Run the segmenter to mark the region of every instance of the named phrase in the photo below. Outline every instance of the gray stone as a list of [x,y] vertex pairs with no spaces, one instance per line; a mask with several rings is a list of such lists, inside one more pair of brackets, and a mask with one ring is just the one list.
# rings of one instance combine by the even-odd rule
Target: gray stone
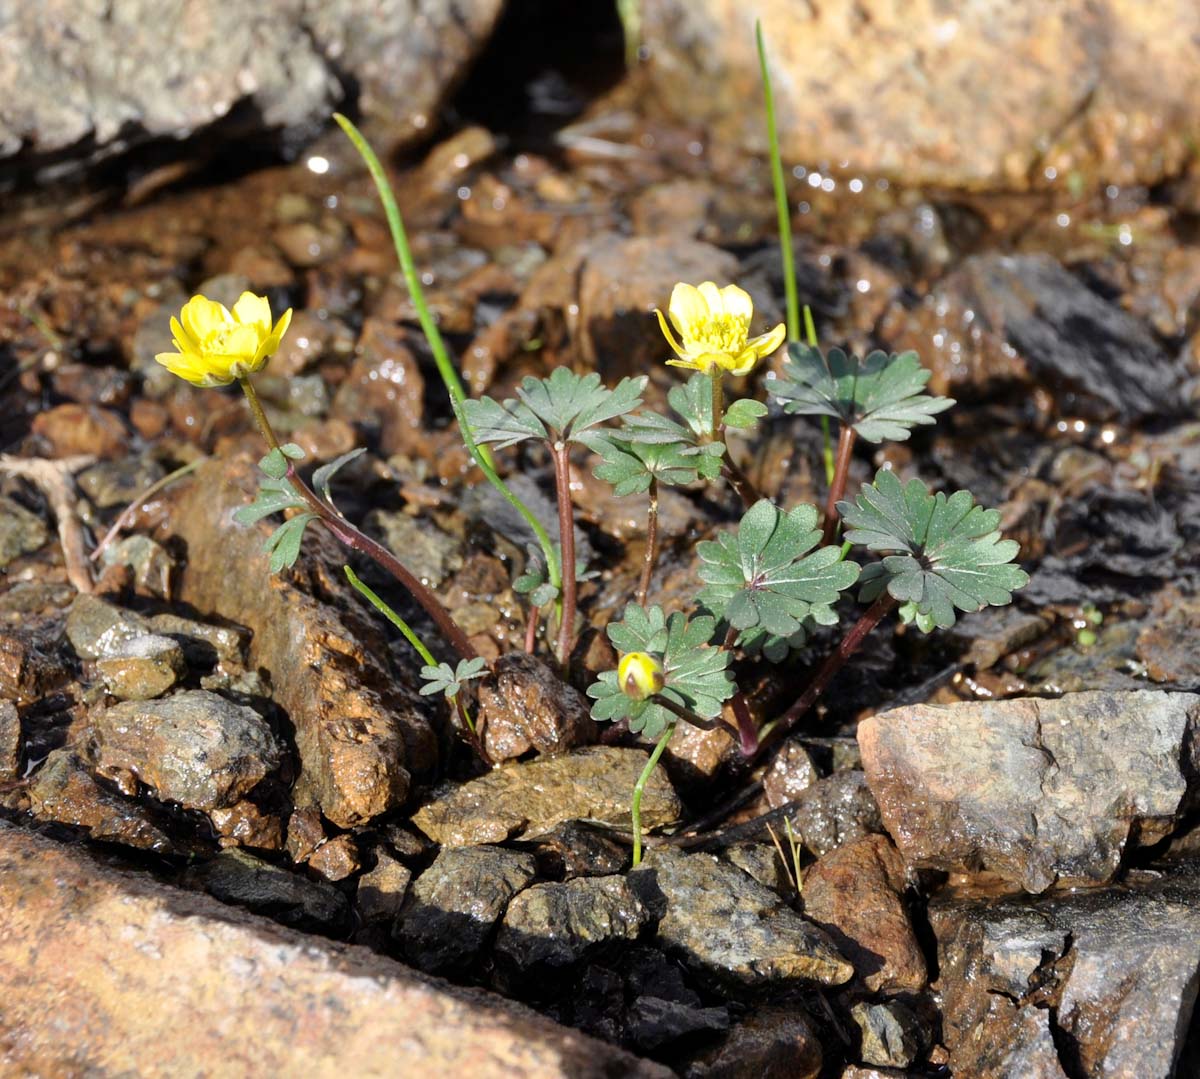
[[204,1075],[337,1077],[438,1076],[478,1079],[669,1079],[670,1071],[572,1031],[498,996],[432,981],[379,954],[284,927],[201,894],[170,888],[145,871],[116,868],[76,844],[65,846],[0,822],[0,1027],[6,1071],[22,1076],[123,1075],[154,1079]]
[[80,658],[95,660],[114,653],[124,645],[151,632],[147,621],[136,613],[122,609],[95,595],[80,593],[73,602],[66,622],[66,635]]
[[359,876],[356,897],[357,910],[366,923],[391,921],[398,915],[403,905],[412,877],[412,871],[381,848],[376,853],[376,862],[373,868]]
[[913,1064],[924,1051],[927,1043],[927,1034],[914,1012],[900,1001],[886,1001],[879,1003],[860,1002],[851,1007],[851,1016],[861,1032],[860,1056],[864,1063],[885,1067],[906,1068]]
[[596,725],[591,719],[587,701],[574,687],[569,685],[541,659],[520,650],[500,657],[495,663],[494,675],[479,686],[479,720],[487,753],[495,762],[514,759],[534,749],[543,754],[562,754],[577,746],[594,740]]
[[1141,690],[1127,693],[1081,692],[1053,700],[1027,699],[899,708],[863,721],[858,732],[866,773],[889,831],[909,864],[960,872],[990,871],[1032,892],[1041,892],[1057,881],[1093,884],[1113,879],[1128,845],[1152,844],[1169,835],[1182,808],[1195,763],[1184,758],[1200,709],[1200,696]]
[[105,509],[117,506],[125,506],[132,502],[150,486],[165,475],[163,467],[152,459],[144,457],[129,457],[114,461],[102,461],[81,472],[75,479],[79,487],[96,508]]
[[398,511],[374,510],[367,517],[365,523],[368,532],[378,538],[414,575],[431,588],[438,588],[450,574],[462,567],[464,546],[461,537],[452,535],[426,519]]
[[697,1004],[647,995],[637,997],[631,1007],[628,1027],[629,1035],[635,1045],[643,1051],[652,1051],[681,1039],[726,1030],[730,1024],[728,1008],[721,1006],[704,1007]]
[[103,566],[126,565],[132,573],[135,588],[163,599],[170,599],[172,574],[178,564],[165,547],[144,535],[134,534],[106,547],[101,556]]
[[653,849],[644,863],[628,875],[637,895],[658,919],[657,942],[694,971],[720,984],[755,988],[799,983],[841,985],[853,977],[854,969],[840,954],[826,933],[788,907],[775,892],[759,884],[737,868],[706,854],[688,855],[669,847]]
[[943,1037],[954,1073],[996,1079],[1012,1076],[1136,1076],[1140,1079],[1170,1079],[1187,1036],[1200,980],[1200,866],[1186,864],[1159,874],[1136,873],[1121,886],[996,901],[939,896],[929,905],[930,924],[937,938],[940,975],[937,985],[943,1001]]
[[142,701],[160,696],[173,687],[187,672],[183,652],[178,643],[167,637],[150,634],[122,642],[105,656],[97,660],[95,668],[109,694],[123,701]]
[[10,700],[0,699],[0,781],[15,779],[18,774],[21,749],[21,724],[16,704]]
[[135,793],[138,781],[149,786],[159,799],[176,802],[190,809],[208,810],[232,806],[279,765],[283,751],[267,724],[252,708],[236,704],[205,690],[188,690],[159,701],[121,703],[95,713],[91,721],[98,771],[115,779],[128,793]]
[[[586,819],[617,827],[630,827],[630,798],[648,755],[639,749],[590,746],[563,757],[552,757],[505,765],[466,783],[449,785],[436,791],[432,800],[413,815],[412,822],[438,844],[458,846],[501,841],[518,836],[535,837],[568,820]],[[682,807],[662,769],[655,769],[644,789],[641,810],[643,828],[648,830],[678,820]]]
[[132,0],[116,5],[47,0],[14,8],[0,30],[0,92],[7,106],[0,124],[0,159],[11,157],[43,178],[96,162],[153,139],[178,140],[201,131],[222,138],[272,138],[292,144],[317,132],[354,82],[362,111],[389,119],[398,138],[428,131],[444,93],[486,38],[501,9],[500,0],[423,0],[418,6],[403,0],[335,0],[315,5],[299,0],[275,0],[243,10],[207,0],[161,4]]
[[648,913],[623,876],[581,877],[565,882],[536,884],[519,893],[509,903],[496,939],[495,952],[522,975],[553,973],[569,967],[617,942],[635,940],[648,919]]
[[533,857],[492,846],[445,848],[410,888],[409,898],[393,930],[407,959],[422,970],[435,971],[465,966],[477,959],[511,898],[534,879],[536,867]]
[[330,884],[309,878],[266,861],[243,850],[231,849],[221,853],[214,858],[187,871],[184,880],[190,886],[202,889],[222,902],[235,904],[270,917],[283,924],[306,929],[330,929],[343,923],[348,913],[348,905],[344,895]]
[[859,770],[845,770],[821,779],[801,791],[787,813],[794,833],[803,846],[819,857],[848,842],[883,830],[880,812],[863,772]]
[[733,1026],[718,1045],[693,1058],[682,1071],[686,1079],[818,1079],[823,1059],[821,1044],[806,1013],[794,1004],[756,1006],[745,1019]]
[[819,780],[820,774],[807,749],[797,741],[789,741],[777,753],[763,779],[763,788],[769,805],[773,809],[796,800],[800,794]]
[[170,613],[163,613],[149,617],[148,624],[154,633],[173,638],[182,646],[187,663],[202,666],[211,666],[218,662],[238,665],[243,661],[247,635],[245,631],[238,628],[210,624]]
[[5,566],[19,556],[36,551],[48,541],[49,533],[42,519],[10,498],[0,496],[0,567]]

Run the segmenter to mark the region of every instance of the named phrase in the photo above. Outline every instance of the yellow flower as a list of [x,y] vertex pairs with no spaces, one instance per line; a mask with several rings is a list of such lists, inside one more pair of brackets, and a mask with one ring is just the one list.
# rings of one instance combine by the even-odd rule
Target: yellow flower
[[170,323],[176,352],[161,353],[155,356],[157,362],[188,382],[201,387],[225,385],[259,370],[277,349],[293,314],[290,308],[272,326],[270,306],[267,299],[247,291],[242,293],[231,311],[220,304],[200,295],[193,296],[183,308],[179,320],[173,317]]
[[767,333],[751,339],[748,334],[754,307],[750,295],[734,284],[719,289],[713,282],[705,282],[696,287],[683,283],[675,284],[668,307],[670,322],[680,336],[677,341],[661,310],[655,309],[663,332],[678,358],[666,362],[671,365],[710,373],[714,367],[734,375],[743,375],[749,372],[759,360],[775,351],[783,341],[786,331],[782,323]]
[[618,666],[618,682],[624,694],[636,700],[645,700],[658,692],[663,688],[665,680],[664,669],[660,661],[646,652],[633,652],[622,657]]

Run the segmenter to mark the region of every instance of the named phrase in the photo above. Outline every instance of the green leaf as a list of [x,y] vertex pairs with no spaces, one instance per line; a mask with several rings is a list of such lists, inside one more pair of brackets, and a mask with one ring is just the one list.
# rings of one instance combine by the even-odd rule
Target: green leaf
[[593,447],[603,462],[594,469],[595,477],[613,485],[615,497],[623,497],[648,490],[653,479],[663,486],[682,486],[697,482],[703,475],[705,455],[692,452],[678,443],[639,443],[626,440],[623,431],[608,433]]
[[329,487],[331,480],[338,471],[350,462],[366,452],[365,448],[357,448],[318,468],[313,472],[312,484],[327,502],[332,503]]
[[[608,626],[608,636],[620,652],[647,652],[659,658],[664,667],[664,685],[659,695],[705,719],[720,716],[722,706],[737,690],[728,669],[731,654],[710,644],[716,625],[715,619],[707,615],[690,619],[678,611],[667,620],[661,607],[643,608],[632,604],[627,607],[621,620]],[[587,692],[594,701],[592,717],[601,721],[628,718],[631,731],[656,739],[675,718],[672,712],[653,698],[639,702],[625,695],[618,683],[615,670],[601,673]]]
[[306,455],[304,450],[297,443],[285,443],[280,446],[280,452],[287,458],[297,461],[301,461],[305,459]]
[[266,481],[261,484],[255,501],[235,511],[234,520],[240,524],[250,525],[270,515],[287,509],[304,505],[289,485]]
[[477,443],[493,443],[502,448],[514,445],[530,439],[545,440],[549,437],[545,426],[528,408],[518,401],[510,399],[501,404],[489,396],[478,399],[469,399],[463,403],[464,413]]
[[283,523],[273,532],[264,545],[264,550],[270,554],[269,565],[270,572],[275,573],[293,566],[298,557],[305,528],[310,521],[316,519],[317,514],[305,513],[296,515]]
[[1027,584],[1029,576],[1012,561],[1020,551],[1017,542],[1000,537],[998,511],[977,506],[968,491],[932,494],[918,478],[903,484],[891,470],[879,470],[873,483],[862,488],[854,501],[838,503],[847,540],[886,554],[880,566],[864,573],[859,598],[873,602],[885,589],[902,604],[901,617],[928,633],[933,627],[948,628],[956,623],[956,610],[971,613],[989,605],[1001,606],[1011,602],[1013,592]]
[[444,662],[436,665],[425,665],[420,670],[420,676],[425,684],[418,690],[421,695],[429,696],[441,693],[449,700],[457,697],[462,690],[464,684],[471,680],[485,676],[488,668],[487,660],[482,657],[460,660],[455,668]]
[[726,427],[745,430],[755,428],[759,420],[768,413],[768,407],[763,403],[750,398],[735,400],[725,411],[723,421]]
[[[539,547],[530,546],[527,550],[528,556],[524,572],[513,581],[513,590],[519,594],[528,594],[530,604],[535,607],[543,607],[557,599],[560,590],[549,582],[545,560]],[[588,571],[585,559],[576,559],[576,581],[581,582],[595,578],[599,575],[598,571]],[[561,562],[561,553],[557,544],[553,546]]]
[[[785,513],[764,498],[747,510],[735,532],[722,532],[715,541],[702,541],[696,548],[702,564],[698,575],[705,584],[698,597],[702,604],[741,633],[739,643],[764,645],[771,636],[801,644],[808,623],[833,624],[838,619],[832,605],[858,578],[859,566],[842,560],[839,546],[816,548],[821,536],[816,508],[805,504]],[[771,655],[780,653],[778,645],[772,644]]]
[[781,378],[767,382],[771,393],[793,414],[830,416],[852,426],[861,439],[875,443],[909,438],[913,426],[934,423],[933,416],[954,405],[953,399],[929,396],[923,392],[932,372],[922,367],[916,352],[908,351],[897,355],[875,350],[862,359],[834,347],[825,357],[816,349],[795,341],[789,347]]
[[281,449],[273,449],[258,461],[258,469],[269,478],[278,480],[283,478],[286,474],[289,466],[288,461]]

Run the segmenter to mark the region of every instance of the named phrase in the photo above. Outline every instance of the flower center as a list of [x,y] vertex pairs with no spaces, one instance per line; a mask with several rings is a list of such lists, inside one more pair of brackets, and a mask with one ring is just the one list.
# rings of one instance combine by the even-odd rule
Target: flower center
[[748,334],[748,323],[744,318],[727,314],[712,316],[702,324],[700,338],[711,351],[735,354],[741,352],[745,346]]

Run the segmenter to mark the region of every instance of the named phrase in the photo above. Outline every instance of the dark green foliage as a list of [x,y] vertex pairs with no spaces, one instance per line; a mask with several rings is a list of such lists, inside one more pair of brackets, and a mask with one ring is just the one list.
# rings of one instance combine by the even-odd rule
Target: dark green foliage
[[720,473],[720,457],[690,450],[683,443],[641,443],[625,440],[621,431],[597,443],[594,448],[603,461],[593,470],[596,477],[612,485],[616,498],[647,491],[653,479],[666,486],[684,486],[698,481],[701,477],[711,479]]

